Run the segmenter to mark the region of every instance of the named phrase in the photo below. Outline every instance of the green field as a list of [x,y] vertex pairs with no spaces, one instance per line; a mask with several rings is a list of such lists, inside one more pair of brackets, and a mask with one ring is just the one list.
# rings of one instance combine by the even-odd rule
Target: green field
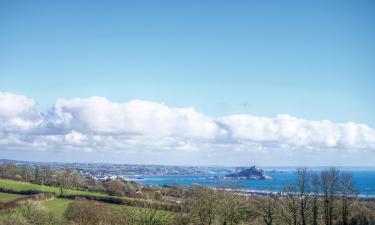
[[[33,191],[48,192],[55,193],[58,197],[60,194],[60,187],[42,186],[43,185],[34,184],[26,182],[10,180],[6,179],[0,179],[0,188],[12,190],[17,191]],[[125,196],[121,197],[115,196],[111,196],[107,194],[103,193],[87,191],[76,190],[72,189],[64,189],[64,195],[75,195],[90,196],[107,197],[121,199],[125,199],[131,201],[137,200],[138,201],[145,201],[145,200],[127,197]]]
[[56,216],[59,218],[62,218],[64,213],[70,202],[72,202],[72,200],[67,199],[63,199],[54,198],[54,199],[45,200],[42,204]]
[[[56,198],[52,199],[43,201],[42,205],[46,207],[49,210],[56,216],[59,218],[63,218],[63,215],[70,202],[72,202],[72,200],[66,199],[61,199]],[[131,212],[131,214],[136,216],[140,214],[150,210],[150,209],[134,207],[130,206],[103,203],[117,209],[121,210],[125,212]],[[174,213],[160,210],[157,210],[157,215],[162,216],[173,217]]]
[[[0,188],[8,189],[18,191],[26,191],[30,190],[37,191],[50,192],[54,193],[57,195],[61,194],[60,193],[60,188],[57,187],[45,186],[25,182],[17,181],[10,180],[0,179]],[[68,189],[64,189],[64,194],[71,195],[82,195],[103,196],[108,196],[107,194],[95,192],[89,192],[77,190]]]
[[11,201],[12,201],[21,197],[24,197],[21,195],[16,194],[2,193],[0,191],[0,203],[5,203]]
[[[55,193],[56,195],[60,195],[60,189],[57,187],[43,186],[35,184],[25,182],[9,180],[4,179],[0,179],[0,188],[12,190],[17,191],[27,191],[31,190],[36,191],[42,191]],[[42,201],[42,205],[52,212],[57,218],[62,219],[64,213],[70,202],[74,200],[59,198],[55,198],[51,199]],[[143,214],[147,214],[152,209],[142,208],[122,205],[103,203],[109,205],[114,208],[125,211],[123,213],[129,213],[134,216],[137,217]],[[103,196],[109,196],[106,194],[94,192],[88,192],[76,190],[70,190],[66,189],[64,194],[77,195]],[[26,196],[27,195],[23,195],[4,193],[0,192],[0,203],[2,203],[14,200],[18,198]],[[172,218],[175,213],[159,210],[157,210],[157,216],[163,217]],[[130,199],[125,197],[117,197],[120,198],[124,198]]]
[[[66,199],[62,199],[54,198],[52,199],[46,200],[42,202],[42,205],[52,212],[55,215],[59,218],[62,218],[65,211],[69,204],[72,200]],[[0,203],[5,203],[25,196],[26,195],[21,195],[4,193],[0,192]]]

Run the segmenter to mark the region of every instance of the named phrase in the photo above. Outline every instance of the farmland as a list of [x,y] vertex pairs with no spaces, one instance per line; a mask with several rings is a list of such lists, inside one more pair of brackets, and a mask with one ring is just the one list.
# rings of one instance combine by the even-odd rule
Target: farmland
[[[11,192],[28,192],[32,191],[39,192],[46,192],[53,193],[55,197],[48,199],[37,201],[35,203],[44,208],[54,216],[56,220],[61,222],[65,221],[64,214],[70,203],[74,201],[73,199],[63,198],[60,196],[60,192],[59,188],[55,187],[45,186],[30,183],[26,182],[4,179],[0,179],[0,187],[3,191],[5,190]],[[158,217],[170,220],[173,218],[174,213],[161,210],[154,210],[146,208],[106,203],[101,203],[102,205],[107,206],[111,208],[117,212],[121,213],[130,217],[135,221],[141,219],[142,216],[147,215],[151,215],[151,213],[155,213]],[[68,189],[64,191],[70,196],[82,196],[105,197],[114,197],[103,193],[76,190],[72,189]],[[19,194],[0,192],[0,204],[8,203],[14,201],[18,199],[27,197],[28,195],[23,194]],[[16,208],[11,208],[0,213],[1,214],[10,214],[20,211]],[[127,199],[126,197],[122,197],[120,198]]]

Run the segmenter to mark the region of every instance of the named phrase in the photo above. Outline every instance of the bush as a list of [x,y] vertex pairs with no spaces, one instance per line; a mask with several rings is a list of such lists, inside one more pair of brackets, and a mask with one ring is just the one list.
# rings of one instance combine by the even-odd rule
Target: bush
[[64,216],[70,224],[79,225],[122,225],[131,224],[128,219],[125,215],[121,214],[116,210],[104,204],[92,201],[80,200],[76,200],[70,203],[64,214]]
[[115,179],[117,180],[111,180],[105,183],[106,192],[110,195],[119,196],[123,196],[125,195],[124,191],[125,187],[125,184],[119,179]]
[[62,223],[44,207],[37,203],[31,203],[29,202],[19,208],[15,209],[10,209],[4,212],[4,214],[0,216],[0,225],[57,225]]
[[50,212],[44,207],[42,206],[38,203],[28,203],[23,206],[19,208],[19,211],[27,221],[31,224],[39,225],[43,225],[60,224],[60,221]]
[[150,201],[142,199],[130,198],[126,198],[124,197],[122,198],[114,196],[103,196],[83,195],[60,195],[59,198],[75,199],[79,198],[84,199],[98,201],[100,202],[113,204],[122,205],[141,207],[149,207],[161,210],[178,212],[181,210],[179,205],[154,201]]
[[169,213],[159,211],[155,209],[150,206],[148,207],[146,206],[145,208],[141,208],[133,209],[128,210],[127,213],[128,214],[133,218],[133,225],[168,225],[172,224],[173,219],[173,215]]
[[0,217],[0,225],[31,225],[22,215],[18,214],[9,214],[1,216]]
[[182,211],[175,219],[175,223],[186,224],[218,225],[236,225],[246,223],[250,218],[248,199],[234,193],[220,190],[215,190],[208,188],[198,187],[190,193],[185,200],[183,209],[189,213],[187,217]]

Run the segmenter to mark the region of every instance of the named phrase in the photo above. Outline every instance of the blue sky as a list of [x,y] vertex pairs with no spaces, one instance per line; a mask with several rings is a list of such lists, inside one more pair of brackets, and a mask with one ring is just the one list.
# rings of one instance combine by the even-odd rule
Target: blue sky
[[373,99],[375,95],[375,25],[375,1],[338,1],[87,1],[0,1],[0,91],[23,95],[35,100],[39,111],[45,112],[51,109],[57,99],[86,98],[93,96],[102,96],[113,102],[126,102],[137,99],[155,102],[163,102],[171,107],[193,107],[202,114],[214,117],[237,114],[248,114],[256,116],[275,117],[281,113],[308,120],[328,120],[338,123],[349,122],[362,123],[375,128],[375,105]]

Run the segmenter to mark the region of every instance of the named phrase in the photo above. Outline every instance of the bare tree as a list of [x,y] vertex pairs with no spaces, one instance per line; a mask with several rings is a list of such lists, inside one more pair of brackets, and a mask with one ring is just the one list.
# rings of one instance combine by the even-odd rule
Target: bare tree
[[273,225],[274,223],[277,207],[277,202],[278,198],[277,195],[272,195],[268,197],[267,197],[265,205],[262,207],[261,208],[262,212],[262,216],[263,220],[266,225]]
[[309,214],[311,208],[310,201],[310,194],[309,196],[310,188],[310,183],[309,179],[310,177],[309,173],[306,168],[298,168],[296,172],[297,178],[297,193],[299,197],[299,210],[301,222],[301,225],[307,225],[308,214]]
[[30,181],[32,178],[32,167],[29,166],[23,165],[20,170],[21,170],[21,176],[24,181]]
[[339,189],[339,173],[335,168],[331,168],[331,169],[324,171],[321,172],[321,183],[323,198],[324,215],[325,225],[333,225],[334,218],[335,202]]
[[353,184],[352,175],[350,174],[341,174],[340,179],[340,187],[341,207],[341,220],[342,225],[348,225],[349,221],[350,211],[350,207],[353,201],[349,198],[354,197],[355,193],[356,195],[355,189]]
[[54,185],[56,181],[55,180],[56,171],[50,167],[48,166],[42,166],[44,167],[40,167],[40,178],[42,183],[46,185]]
[[59,185],[60,189],[60,194],[64,194],[64,189],[68,188],[72,188],[73,186],[73,174],[74,174],[77,172],[69,168],[66,168],[66,169],[59,171],[58,172],[57,177],[57,181]]
[[59,185],[60,191],[60,195],[63,195],[64,194],[64,190],[68,185],[68,177],[65,176],[64,171],[59,171],[59,173],[57,175],[57,181]]
[[0,168],[1,170],[1,176],[5,178],[13,178],[13,179],[17,178],[17,174],[19,177],[19,169],[15,164],[8,162],[4,163],[3,163]]
[[35,183],[39,183],[40,175],[40,168],[37,166],[35,166],[34,169],[34,181]]
[[84,181],[78,172],[74,170],[72,170],[70,171],[71,183],[71,188],[78,189],[82,188],[84,185]]
[[281,215],[285,223],[289,225],[297,225],[299,222],[298,218],[299,204],[296,194],[297,191],[295,185],[292,185],[288,184],[290,185],[285,185],[283,198],[282,197],[280,208],[281,206]]
[[202,225],[214,225],[217,214],[216,207],[218,203],[217,192],[209,188],[199,187],[190,194],[186,202],[188,211],[189,211],[195,224]]
[[320,185],[320,179],[318,175],[317,174],[313,174],[311,177],[311,185],[313,197],[312,208],[312,225],[318,225],[319,206]]
[[219,199],[218,198],[218,203],[216,208],[218,220],[220,225],[236,225],[240,223],[242,221],[246,219],[247,212],[248,208],[247,199],[243,196],[238,195],[238,194],[227,191],[220,190],[222,191],[218,191],[217,195]]

